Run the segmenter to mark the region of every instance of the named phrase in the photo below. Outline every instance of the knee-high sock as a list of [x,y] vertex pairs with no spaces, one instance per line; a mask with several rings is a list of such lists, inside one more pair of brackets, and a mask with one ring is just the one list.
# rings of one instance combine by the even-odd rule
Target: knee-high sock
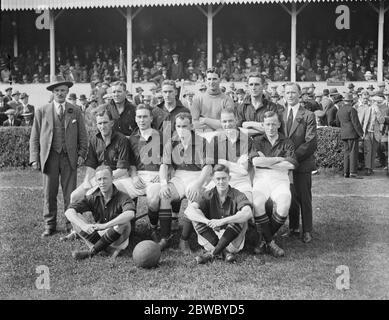
[[170,237],[171,231],[172,214],[171,209],[160,209],[159,215],[160,219],[160,223],[161,237],[166,239]]
[[234,223],[233,224],[229,224],[223,234],[223,235],[218,242],[214,250],[213,254],[216,255],[220,254],[240,233],[242,230],[241,224]]
[[193,225],[191,221],[185,216],[184,216],[182,220],[183,224],[182,234],[181,235],[181,239],[186,241],[189,240],[190,237],[193,231]]
[[148,210],[148,215],[150,223],[152,226],[156,226],[158,223],[159,216],[158,212],[153,211],[149,209]]
[[287,218],[286,216],[284,217],[283,217],[279,215],[275,212],[273,212],[273,213],[270,220],[271,228],[272,235],[276,234],[276,233],[285,222]]
[[110,228],[93,247],[91,251],[91,255],[94,255],[101,251],[105,249],[114,242],[120,238],[121,234],[114,230],[114,228]]
[[93,244],[96,244],[101,238],[97,231],[92,232],[94,233],[89,234],[83,231],[82,231],[78,234]]
[[264,240],[265,238],[266,243],[270,243],[272,241],[273,237],[271,232],[271,228],[269,219],[266,213],[262,215],[254,218],[257,229],[259,231],[262,233]]
[[211,244],[215,247],[218,243],[219,240],[218,237],[212,228],[208,227],[207,225],[203,223],[200,223],[196,225],[196,229],[199,234],[203,237]]

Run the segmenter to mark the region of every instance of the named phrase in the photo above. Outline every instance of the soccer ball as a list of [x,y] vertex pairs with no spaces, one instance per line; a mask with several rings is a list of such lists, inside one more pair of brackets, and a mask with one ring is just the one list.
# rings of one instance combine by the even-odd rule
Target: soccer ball
[[137,267],[146,268],[151,268],[157,266],[160,258],[161,254],[160,246],[155,242],[150,240],[144,240],[137,244],[134,249],[132,254],[134,262]]

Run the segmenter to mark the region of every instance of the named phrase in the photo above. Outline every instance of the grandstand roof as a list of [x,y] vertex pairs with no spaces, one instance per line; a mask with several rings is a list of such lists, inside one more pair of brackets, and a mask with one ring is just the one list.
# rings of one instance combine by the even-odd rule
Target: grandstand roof
[[[285,3],[296,2],[300,3],[313,2],[328,2],[341,1],[339,0],[92,0],[94,1],[88,0],[1,0],[1,10],[18,10],[49,9],[70,9],[93,8],[120,7],[136,7],[159,6],[195,5],[220,4],[243,4],[266,3]],[[342,0],[342,2],[359,1],[357,0]]]

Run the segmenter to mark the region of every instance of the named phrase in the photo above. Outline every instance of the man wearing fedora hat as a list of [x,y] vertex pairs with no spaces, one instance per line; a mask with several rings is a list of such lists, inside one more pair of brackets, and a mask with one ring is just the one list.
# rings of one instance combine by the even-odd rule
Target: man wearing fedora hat
[[3,122],[3,126],[19,126],[21,125],[21,121],[15,117],[16,111],[13,109],[11,108],[6,111],[5,110],[5,115],[7,115],[8,119]]
[[327,123],[328,126],[335,127],[337,126],[336,121],[336,116],[341,104],[343,100],[343,96],[340,94],[338,94],[332,97],[334,103],[332,107],[326,111],[326,115]]
[[[324,89],[322,92],[326,94],[323,96],[321,104],[322,104],[323,110],[325,113],[334,106],[334,102],[333,97],[339,94],[337,89],[335,88],[331,88],[331,89]],[[322,120],[324,121],[324,125],[329,125],[327,120],[327,116]],[[327,94],[327,90],[328,90],[328,96]]]
[[0,91],[0,124],[1,126],[6,119],[7,121],[7,115],[5,115],[5,111],[6,111],[11,108],[5,103],[4,104],[4,99],[5,95]]
[[134,101],[135,105],[139,105],[139,104],[143,103],[143,94],[142,94],[144,91],[142,87],[138,87],[135,89],[137,94],[134,97]]
[[[33,168],[41,171],[43,175],[44,203],[44,212],[43,212],[45,227],[41,237],[46,237],[51,235],[56,232],[57,218],[57,198],[59,183],[60,181],[62,187],[65,211],[69,205],[71,192],[76,189],[77,181],[77,166],[82,165],[87,153],[88,139],[83,117],[79,108],[75,107],[66,101],[66,97],[69,91],[69,88],[73,86],[72,82],[59,80],[46,88],[53,93],[53,102],[45,105],[36,110],[30,137],[30,162]],[[66,229],[70,232],[71,226],[67,221]]]
[[184,73],[183,66],[182,62],[178,60],[179,55],[177,54],[173,54],[172,56],[173,62],[170,67],[170,79],[173,80],[182,80],[184,77]]
[[375,91],[372,98],[372,102],[369,108],[365,109],[361,119],[361,123],[364,135],[363,134],[366,175],[370,175],[374,173],[375,164],[375,160],[377,151],[378,143],[380,142],[382,134],[381,130],[383,125],[385,121],[385,117],[382,113],[379,106],[384,103],[385,97],[383,93],[379,91]]
[[12,87],[9,87],[5,89],[5,93],[6,93],[4,97],[3,101],[5,105],[10,101],[12,101],[12,89],[13,91]]
[[22,103],[20,101],[20,93],[17,89],[16,91],[12,93],[12,100],[8,102],[8,106],[9,106],[15,110],[16,112],[16,117],[18,117],[20,113],[19,112],[22,106]]
[[31,126],[33,122],[34,114],[34,110],[35,110],[34,106],[29,104],[28,101],[29,97],[27,93],[22,93],[20,97],[20,98],[22,105],[19,115],[20,113],[19,119],[22,120],[22,125],[25,126]]
[[357,175],[358,163],[358,139],[363,136],[363,131],[360,123],[358,118],[358,114],[356,110],[353,106],[353,93],[346,93],[343,100],[343,103],[336,115],[336,125],[341,128],[340,134],[343,141],[344,165],[344,178],[351,178],[362,179]]

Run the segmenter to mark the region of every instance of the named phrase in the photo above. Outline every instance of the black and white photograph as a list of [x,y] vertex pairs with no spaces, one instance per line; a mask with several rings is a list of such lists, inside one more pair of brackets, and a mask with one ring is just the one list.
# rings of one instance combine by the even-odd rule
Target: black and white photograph
[[1,0],[0,21],[0,300],[138,300],[131,310],[142,318],[206,316],[241,317],[255,314],[256,304],[266,300],[389,300],[389,172],[388,167],[389,89],[389,0],[18,0]]

